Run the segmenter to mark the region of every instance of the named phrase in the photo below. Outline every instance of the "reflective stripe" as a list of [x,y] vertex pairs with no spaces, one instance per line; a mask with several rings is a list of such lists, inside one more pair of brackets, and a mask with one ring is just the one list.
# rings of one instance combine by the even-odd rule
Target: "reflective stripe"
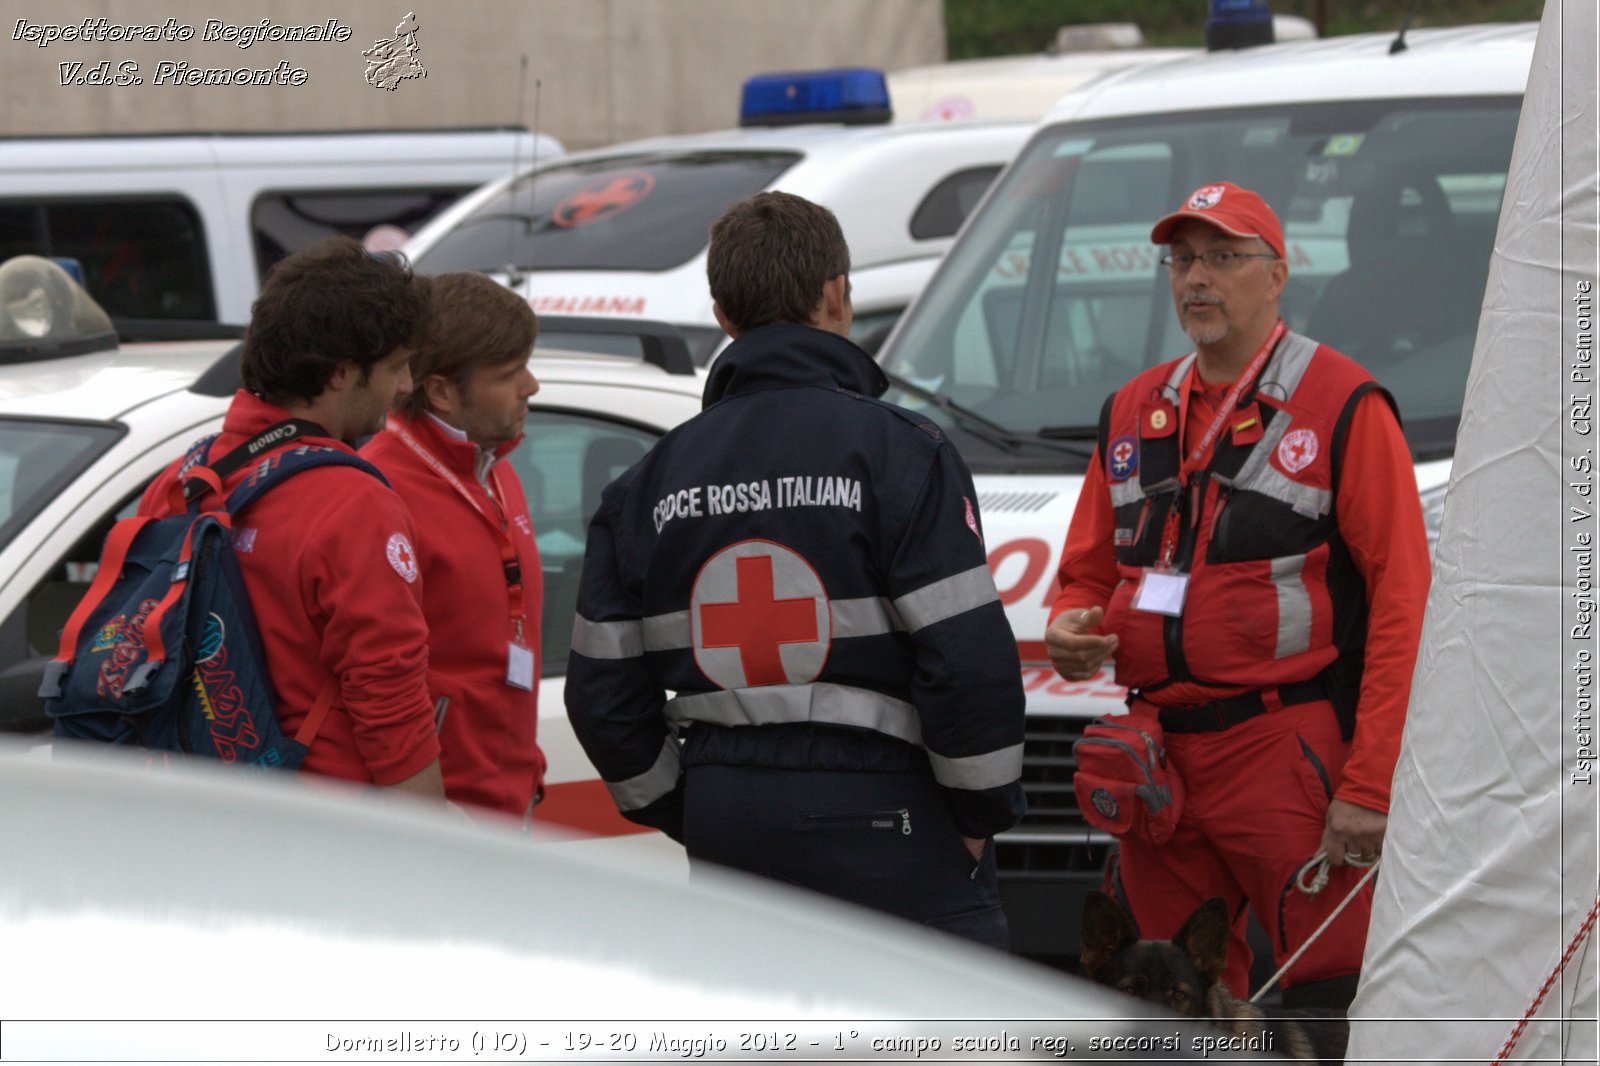
[[[644,618],[640,621],[596,623],[578,616],[574,625],[573,648],[592,658],[614,659],[641,655],[646,651],[668,651],[692,648],[692,633],[689,611],[683,610]],[[834,638],[871,636],[906,630],[893,604],[880,596],[830,601]]]
[[677,743],[669,736],[665,742],[658,758],[650,769],[639,775],[620,782],[605,782],[620,811],[639,810],[669,794],[676,788],[680,774],[680,755]]
[[935,779],[943,786],[968,790],[980,790],[1006,786],[1019,780],[1022,772],[1024,745],[1020,744],[979,755],[951,758],[928,752]]
[[1303,581],[1303,571],[1306,555],[1297,555],[1271,559],[1271,576],[1277,593],[1278,627],[1275,656],[1281,659],[1307,651],[1311,644],[1312,607],[1310,594]]
[[894,607],[885,599],[878,597],[863,598],[831,601],[832,635],[835,639],[879,635],[905,629],[904,625],[894,613]]
[[[1234,488],[1259,493],[1286,504],[1297,513],[1312,519],[1322,518],[1330,512],[1333,504],[1333,491],[1302,484],[1291,479],[1271,465],[1270,460],[1291,426],[1292,419],[1281,412],[1266,429],[1241,468],[1233,483]],[[1258,389],[1273,398],[1287,400],[1299,385],[1316,351],[1317,343],[1295,333],[1288,333],[1280,344],[1278,353]]]
[[575,614],[571,644],[572,649],[587,657],[597,659],[617,659],[637,657],[643,654],[644,648],[640,622],[636,620],[605,622],[594,622]]
[[912,704],[867,689],[828,683],[815,683],[807,685],[772,685],[681,696],[667,702],[663,713],[673,722],[699,721],[724,726],[770,725],[814,722],[865,728],[921,746],[920,721]]
[[1109,483],[1109,493],[1113,509],[1141,502],[1146,495],[1140,482],[1135,477],[1122,481],[1113,481]]
[[1302,335],[1287,331],[1279,344],[1270,364],[1263,373],[1257,385],[1257,391],[1276,399],[1288,399],[1296,391],[1316,352],[1318,343]]
[[1169,376],[1166,387],[1171,390],[1175,398],[1180,394],[1181,383],[1197,359],[1197,352],[1191,352],[1177,362]]
[[644,649],[650,651],[663,651],[685,649],[692,646],[692,639],[689,612],[684,610],[644,618],[642,624]]
[[930,584],[893,600],[893,606],[910,633],[946,619],[999,600],[992,573],[986,564]]
[[[1234,489],[1245,489],[1277,500],[1291,507],[1296,513],[1313,520],[1320,519],[1328,514],[1334,502],[1334,493],[1330,490],[1307,485],[1292,480],[1264,461],[1260,470],[1256,471],[1247,479],[1242,477],[1234,481]],[[1271,449],[1264,450],[1261,454],[1269,454],[1276,449],[1275,441]],[[1264,437],[1262,445],[1267,443]]]

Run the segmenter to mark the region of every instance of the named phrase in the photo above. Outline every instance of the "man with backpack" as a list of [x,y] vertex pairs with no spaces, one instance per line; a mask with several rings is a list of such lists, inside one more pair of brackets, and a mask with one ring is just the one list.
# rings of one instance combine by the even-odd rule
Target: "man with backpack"
[[[336,453],[336,464],[319,465],[282,480],[233,516],[231,540],[257,627],[282,731],[308,741],[303,770],[440,798],[444,796],[433,710],[426,685],[427,641],[413,526],[400,497],[344,442],[382,430],[390,403],[411,390],[409,363],[428,308],[428,287],[398,260],[368,253],[348,238],[329,238],[284,259],[269,275],[253,308],[240,362],[243,385],[230,404],[221,434],[199,453],[177,460],[144,492],[139,513],[162,518],[183,506],[181,482],[201,463],[216,464],[233,454],[246,461],[222,478],[220,497],[309,453]],[[320,719],[312,737],[302,728],[309,717]]]

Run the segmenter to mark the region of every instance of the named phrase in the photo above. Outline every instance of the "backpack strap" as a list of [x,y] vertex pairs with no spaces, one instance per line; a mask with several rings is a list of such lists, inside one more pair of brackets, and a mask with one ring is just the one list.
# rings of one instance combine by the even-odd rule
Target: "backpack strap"
[[294,740],[309,749],[318,734],[330,710],[339,691],[339,680],[335,677],[328,680],[319,693],[308,713],[295,735]]
[[272,455],[261,461],[261,466],[236,487],[227,499],[226,508],[230,514],[236,514],[269,490],[288,478],[311,469],[328,466],[347,466],[363,471],[388,486],[389,482],[375,466],[356,455],[331,448],[310,446]]
[[72,660],[82,629],[120,577],[127,555],[136,536],[155,519],[151,516],[137,516],[118,521],[108,536],[94,580],[63,628],[58,653],[47,668],[40,694],[46,698],[61,696],[61,682]]
[[[200,438],[187,453],[179,468],[177,481],[184,503],[196,502],[209,487],[220,494],[220,483],[252,461],[265,457],[273,450],[302,437],[309,436],[331,438],[331,434],[320,425],[305,419],[290,418],[273,424],[213,462],[204,462],[211,444],[217,439],[216,435]],[[191,481],[192,472],[203,463],[215,475],[216,487],[207,477]],[[183,509],[174,505],[174,512]]]

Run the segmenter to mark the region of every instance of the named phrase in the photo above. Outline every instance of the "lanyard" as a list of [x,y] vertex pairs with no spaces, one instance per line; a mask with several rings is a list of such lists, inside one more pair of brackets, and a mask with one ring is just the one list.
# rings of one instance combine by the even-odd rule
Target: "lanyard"
[[[1286,332],[1286,327],[1280,318],[1242,374],[1235,381],[1217,407],[1210,423],[1201,438],[1181,462],[1179,476],[1180,492],[1190,492],[1188,516],[1191,526],[1198,522],[1201,501],[1195,495],[1191,475],[1205,465],[1217,436],[1246,390],[1253,385],[1278,343]],[[1169,512],[1163,530],[1160,563],[1162,569],[1170,568],[1179,537],[1179,509],[1175,504]],[[1197,364],[1183,382],[1178,409],[1180,443],[1185,439],[1184,426],[1190,395],[1198,370]]]
[[[417,455],[430,469],[454,489],[490,526],[496,538],[508,587],[512,619],[518,641],[522,640],[526,615],[520,558],[507,531],[503,515],[492,514],[457,476],[398,420],[390,416],[385,427]],[[501,500],[506,499],[506,492],[499,479],[497,464],[488,471]]]
[[[1188,476],[1202,466],[1218,434],[1245,391],[1254,383],[1278,342],[1286,332],[1286,327],[1280,318],[1244,371],[1235,381],[1224,398],[1218,405],[1211,421],[1202,437],[1181,464],[1179,477],[1187,483]],[[1182,422],[1187,411],[1189,394],[1199,370],[1196,364],[1184,381],[1180,405],[1180,442],[1183,438]]]

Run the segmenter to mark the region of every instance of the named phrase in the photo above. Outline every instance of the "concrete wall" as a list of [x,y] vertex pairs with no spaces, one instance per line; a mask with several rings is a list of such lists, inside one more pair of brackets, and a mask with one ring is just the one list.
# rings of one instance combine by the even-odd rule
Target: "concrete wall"
[[[0,133],[7,135],[132,132],[534,125],[537,81],[539,127],[575,149],[644,136],[719,128],[736,124],[739,85],[753,72],[851,65],[897,67],[941,61],[945,53],[942,0],[214,0],[203,4],[190,0],[11,0],[0,5]],[[394,32],[408,12],[416,14],[416,59],[427,72],[387,90],[367,84],[364,51]],[[258,41],[243,49],[235,40],[206,40],[208,19],[234,27],[258,27],[263,18],[279,26],[321,25],[334,18],[348,40]],[[81,28],[85,19],[160,28],[164,40],[38,42],[48,26]],[[183,67],[200,68],[267,70],[278,84],[182,84]],[[124,84],[97,85],[94,70],[108,60],[103,72]],[[522,56],[527,56],[527,92],[519,94]]]

